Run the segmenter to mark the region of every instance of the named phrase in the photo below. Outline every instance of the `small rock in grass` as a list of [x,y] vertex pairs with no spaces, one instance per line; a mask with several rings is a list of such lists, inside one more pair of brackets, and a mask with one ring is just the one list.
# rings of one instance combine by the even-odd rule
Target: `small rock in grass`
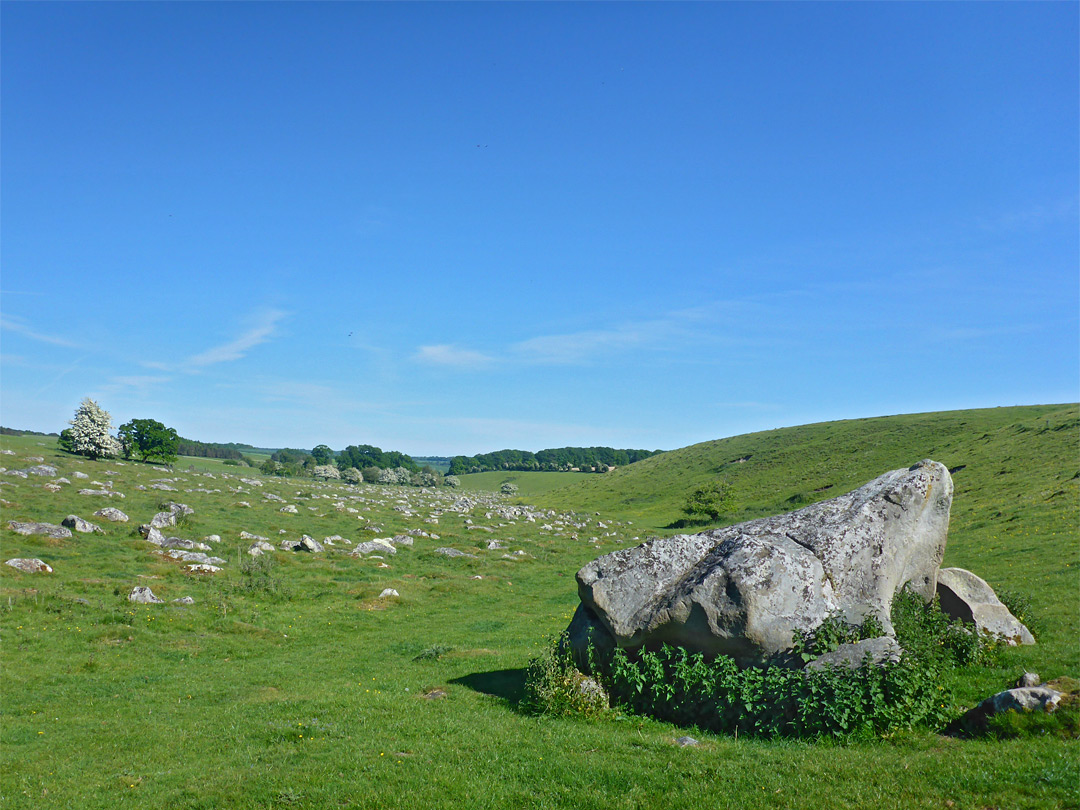
[[50,482],[43,485],[43,489],[49,492],[59,492],[62,488],[59,484]]
[[25,472],[31,475],[53,477],[57,476],[57,469],[52,466],[42,464],[25,469]]
[[163,600],[154,595],[151,589],[146,586],[136,586],[129,594],[128,599],[130,602],[147,604],[156,604],[163,603]]
[[194,564],[186,566],[186,570],[192,573],[215,573],[222,570],[220,567],[209,564]]
[[203,537],[203,540],[208,543],[221,543],[222,541],[221,536],[214,534]]
[[696,746],[699,745],[699,741],[692,737],[688,736],[682,736],[677,739],[676,742],[680,747]]
[[453,548],[441,547],[434,549],[435,553],[441,554],[451,558],[463,557],[477,559],[476,555],[470,554]]
[[173,603],[177,604],[186,605],[191,605],[195,603],[193,598],[189,596],[185,596],[185,597],[174,599]]
[[299,514],[296,506],[290,504],[283,507],[278,511],[289,514]]
[[129,517],[120,510],[112,507],[105,507],[94,512],[93,515],[104,518],[113,522],[129,522]]
[[36,558],[16,558],[7,560],[5,564],[23,572],[30,573],[52,573],[53,569],[41,560]]
[[398,597],[400,596],[397,590],[392,588],[387,588],[380,593],[379,598],[383,598]]
[[74,478],[83,479],[88,479],[89,475],[83,472],[79,471],[75,471],[71,474]]
[[8,525],[11,530],[21,535],[42,535],[58,539],[71,538],[72,534],[68,528],[51,524],[39,522],[21,522],[11,521]]
[[81,533],[104,533],[102,529],[96,525],[84,520],[76,515],[68,515],[62,522],[63,526]]

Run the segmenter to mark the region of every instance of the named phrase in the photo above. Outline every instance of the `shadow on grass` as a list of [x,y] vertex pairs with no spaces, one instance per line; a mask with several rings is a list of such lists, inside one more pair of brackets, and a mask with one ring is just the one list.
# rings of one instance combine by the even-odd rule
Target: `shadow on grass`
[[523,668],[516,668],[470,674],[450,681],[450,683],[462,685],[477,692],[497,697],[507,702],[510,708],[516,709],[524,695],[527,670]]

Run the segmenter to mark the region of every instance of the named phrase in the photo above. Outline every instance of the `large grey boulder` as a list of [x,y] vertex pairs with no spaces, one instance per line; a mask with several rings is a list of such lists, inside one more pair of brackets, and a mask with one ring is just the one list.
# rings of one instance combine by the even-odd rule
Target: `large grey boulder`
[[666,643],[711,655],[730,655],[742,666],[764,664],[791,649],[794,634],[813,630],[833,614],[853,626],[873,615],[891,636],[890,610],[894,594],[906,584],[929,602],[935,594],[938,569],[945,547],[953,487],[947,468],[928,459],[908,468],[888,472],[853,492],[790,513],[696,534],[653,539],[637,547],[614,552],[590,562],[576,574],[581,603],[569,629],[569,641],[579,666],[587,662],[588,639],[601,647],[650,648]]
[[945,568],[938,571],[937,591],[942,611],[950,616],[975,625],[977,631],[1000,637],[1010,646],[1035,644],[1035,639],[1026,626],[1013,616],[1006,606],[1000,601],[988,583],[969,571],[958,568]]

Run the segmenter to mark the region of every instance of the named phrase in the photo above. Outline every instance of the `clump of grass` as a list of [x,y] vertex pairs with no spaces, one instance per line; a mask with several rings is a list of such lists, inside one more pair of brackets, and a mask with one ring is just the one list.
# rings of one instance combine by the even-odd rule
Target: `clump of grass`
[[531,661],[527,670],[524,695],[518,707],[522,712],[533,715],[595,717],[609,709],[608,696],[595,680],[587,678],[578,671],[573,663],[565,632],[560,637],[548,640],[541,654]]
[[241,553],[239,557],[239,579],[233,583],[233,590],[244,593],[257,593],[264,594],[272,599],[287,600],[292,599],[292,590],[281,576],[275,574],[276,563],[272,556],[265,555],[254,557]]
[[415,662],[437,660],[447,653],[452,651],[456,648],[448,645],[436,644],[428,647],[423,650],[412,659]]

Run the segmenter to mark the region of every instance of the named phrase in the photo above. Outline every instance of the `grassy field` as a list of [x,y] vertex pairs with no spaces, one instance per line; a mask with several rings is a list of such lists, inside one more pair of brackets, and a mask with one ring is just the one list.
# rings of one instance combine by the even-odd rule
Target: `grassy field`
[[458,476],[463,490],[497,492],[503,483],[509,482],[519,487],[518,497],[527,500],[567,486],[569,482],[576,482],[587,475],[582,473],[562,472],[529,472],[507,471],[492,471]]
[[[34,576],[0,565],[0,808],[534,807],[603,808],[744,806],[754,808],[1055,808],[1080,807],[1080,745],[1042,738],[1000,742],[959,740],[916,729],[885,739],[836,742],[739,740],[691,731],[702,745],[683,749],[673,742],[687,730],[615,712],[599,720],[533,718],[516,711],[527,663],[568,620],[577,600],[573,574],[590,558],[637,542],[676,519],[687,490],[713,476],[725,476],[737,490],[735,521],[842,493],[891,468],[929,456],[959,469],[946,564],[969,567],[997,588],[1028,593],[1042,629],[1037,647],[1008,650],[997,666],[962,671],[950,684],[956,713],[1032,668],[1045,678],[1080,674],[1078,479],[1080,475],[1080,416],[1076,405],[895,417],[794,428],[698,445],[552,490],[543,480],[527,491],[528,473],[513,473],[524,500],[556,511],[533,522],[500,516],[496,495],[464,515],[447,509],[462,494],[263,478],[248,469],[214,466],[190,472],[185,458],[170,472],[135,463],[91,462],[61,453],[40,437],[0,437],[0,466],[20,470],[38,455],[72,481],[54,493],[42,488],[49,479],[0,476],[3,557],[41,557],[56,571]],[[382,560],[350,557],[342,541],[322,554],[270,553],[270,570],[244,572],[240,530],[279,540],[340,535],[355,542],[410,529],[439,533]],[[187,503],[196,513],[167,534],[223,537],[210,553],[229,558],[220,574],[192,576],[135,532],[167,499]],[[70,512],[94,521],[106,532],[58,540],[16,535],[8,520],[60,521]],[[134,606],[125,597],[136,584],[149,585],[166,604]],[[92,480],[111,483],[125,498],[76,494]],[[91,515],[109,504],[131,515],[131,523],[117,525]],[[453,560],[434,552],[442,545],[477,555]],[[290,515],[266,494],[276,495],[299,509]],[[379,599],[383,588],[396,588],[400,598]],[[196,600],[189,608],[170,602],[185,595]],[[176,491],[150,489],[158,478]]]

